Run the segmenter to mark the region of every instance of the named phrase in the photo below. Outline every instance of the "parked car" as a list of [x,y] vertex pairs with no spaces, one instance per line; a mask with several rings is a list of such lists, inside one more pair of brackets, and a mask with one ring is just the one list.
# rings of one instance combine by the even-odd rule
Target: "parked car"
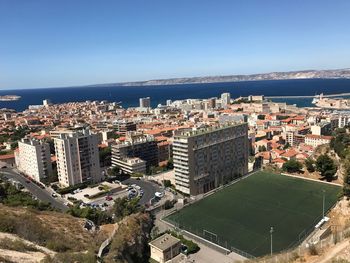
[[52,193],[52,197],[57,198],[59,196],[55,193]]
[[137,191],[135,189],[131,189],[130,191],[129,189],[129,193],[131,193],[135,195],[137,194]]
[[106,196],[105,200],[106,199],[108,201],[112,201],[113,200],[112,196]]
[[165,195],[164,194],[163,192],[156,192],[155,195],[156,197],[161,198]]

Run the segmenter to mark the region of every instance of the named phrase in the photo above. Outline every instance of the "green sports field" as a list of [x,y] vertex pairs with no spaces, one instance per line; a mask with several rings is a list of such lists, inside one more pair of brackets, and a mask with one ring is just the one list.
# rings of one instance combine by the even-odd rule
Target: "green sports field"
[[173,214],[165,219],[170,223],[229,249],[235,248],[255,256],[260,256],[270,253],[270,226],[274,227],[273,240],[273,251],[277,252],[285,249],[295,244],[307,234],[317,223],[322,218],[323,194],[325,189],[325,207],[326,211],[336,203],[338,193],[342,190],[338,186],[281,175],[262,172],[258,172],[252,175]]

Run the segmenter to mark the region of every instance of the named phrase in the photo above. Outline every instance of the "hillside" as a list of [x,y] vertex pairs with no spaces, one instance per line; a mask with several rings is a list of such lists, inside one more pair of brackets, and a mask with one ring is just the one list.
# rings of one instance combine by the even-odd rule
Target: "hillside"
[[[39,260],[45,258],[45,262],[91,262],[95,261],[95,254],[100,244],[105,240],[109,233],[105,228],[94,232],[84,229],[85,220],[73,217],[69,215],[56,212],[44,212],[18,207],[14,208],[0,205],[0,247],[2,258],[0,258],[0,262],[19,262],[17,257],[29,258],[34,252]],[[8,238],[18,240],[18,244],[9,244]],[[20,262],[39,262],[37,261],[25,261],[24,259]],[[23,246],[23,243],[28,243],[29,247]]]
[[337,69],[335,70],[306,70],[300,71],[278,72],[262,73],[260,74],[242,75],[211,76],[199,77],[169,78],[170,79],[158,79],[143,81],[132,82],[114,83],[91,85],[91,87],[98,86],[114,86],[139,86],[162,85],[189,84],[200,83],[208,83],[231,82],[248,81],[271,80],[278,80],[301,79],[338,79],[343,78],[350,79],[350,69]]

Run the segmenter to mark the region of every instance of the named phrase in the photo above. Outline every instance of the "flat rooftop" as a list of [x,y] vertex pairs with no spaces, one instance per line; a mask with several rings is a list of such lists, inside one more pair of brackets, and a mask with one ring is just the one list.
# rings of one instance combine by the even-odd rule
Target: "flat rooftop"
[[179,239],[174,237],[170,234],[165,234],[161,236],[154,240],[149,243],[150,245],[155,247],[163,251],[176,244],[181,241]]

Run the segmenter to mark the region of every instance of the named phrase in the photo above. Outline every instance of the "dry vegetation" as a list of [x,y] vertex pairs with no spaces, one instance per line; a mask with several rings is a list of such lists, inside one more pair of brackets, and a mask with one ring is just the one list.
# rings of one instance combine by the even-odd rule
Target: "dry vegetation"
[[109,254],[105,257],[104,262],[108,263],[117,262],[142,262],[143,259],[148,258],[149,253],[148,242],[150,238],[149,234],[151,230],[152,226],[152,220],[148,214],[137,213],[139,214],[134,214],[127,217],[122,221],[120,222],[119,227],[112,241]]
[[[55,212],[42,212],[18,207],[14,208],[0,205],[0,232],[11,233],[25,240],[31,241],[35,245],[39,245],[58,253],[43,253],[47,256],[45,262],[92,262],[96,262],[95,254],[99,246],[108,236],[108,226],[94,233],[89,232],[83,228],[85,219],[76,218],[66,214]],[[0,247],[5,251],[17,251],[17,253],[25,252],[28,253],[32,252],[41,253],[33,250],[37,247],[25,243],[19,240],[14,240],[11,242],[0,242]],[[11,258],[7,256],[0,260],[0,262],[11,262]]]

